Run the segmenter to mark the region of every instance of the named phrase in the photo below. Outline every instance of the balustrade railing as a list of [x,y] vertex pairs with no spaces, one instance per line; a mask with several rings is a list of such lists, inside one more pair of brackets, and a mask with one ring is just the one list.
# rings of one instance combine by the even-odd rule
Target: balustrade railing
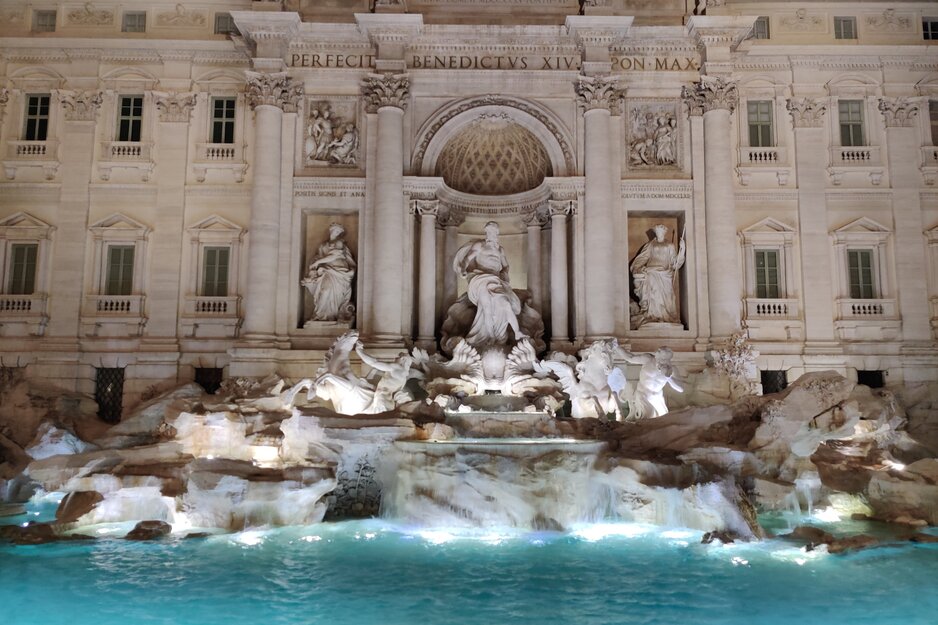
[[842,319],[869,319],[873,320],[881,318],[891,318],[896,316],[897,309],[895,300],[889,299],[839,299],[840,311],[840,315]]
[[103,143],[102,160],[109,161],[147,161],[151,160],[151,143],[113,141]]
[[29,294],[27,295],[0,295],[0,315],[44,315],[47,296],[44,294]]
[[748,319],[791,319],[799,317],[799,300],[795,299],[780,299],[746,298],[746,314]]
[[875,166],[880,164],[880,146],[865,146],[849,147],[837,146],[831,148],[831,153],[832,165],[840,167],[861,166]]
[[92,314],[115,315],[140,315],[143,307],[143,295],[129,295],[125,296],[111,295],[88,295],[87,311]]
[[787,152],[785,147],[742,147],[739,151],[739,162],[740,166],[780,166],[787,165]]
[[46,141],[8,141],[8,154],[10,158],[18,160],[53,160],[56,156],[56,142],[50,140]]

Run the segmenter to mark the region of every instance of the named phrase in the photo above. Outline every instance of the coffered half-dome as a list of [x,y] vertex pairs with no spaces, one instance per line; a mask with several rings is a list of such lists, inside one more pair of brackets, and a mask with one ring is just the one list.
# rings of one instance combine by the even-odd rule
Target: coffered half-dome
[[441,176],[449,187],[462,192],[480,195],[508,195],[535,189],[545,178],[553,175],[550,157],[546,149],[534,134],[506,115],[486,114],[474,120],[447,142],[436,162],[436,175]]

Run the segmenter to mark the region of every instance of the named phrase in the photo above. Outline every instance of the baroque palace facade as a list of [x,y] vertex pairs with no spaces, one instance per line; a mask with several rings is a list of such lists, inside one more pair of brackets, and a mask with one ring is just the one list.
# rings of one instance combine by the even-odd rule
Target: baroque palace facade
[[205,0],[194,2],[3,0],[0,17],[0,365],[69,388],[131,406],[154,391],[195,379],[210,386],[221,376],[311,376],[335,337],[355,327],[371,352],[391,356],[407,345],[437,346],[448,308],[467,285],[452,269],[455,250],[496,221],[512,284],[543,319],[549,348],[571,352],[594,339],[614,337],[634,351],[670,346],[683,368],[703,367],[706,352],[741,330],[748,334],[769,387],[814,370],[833,369],[871,383],[938,380],[938,45],[938,7],[935,3],[719,1],[695,4],[676,0]]

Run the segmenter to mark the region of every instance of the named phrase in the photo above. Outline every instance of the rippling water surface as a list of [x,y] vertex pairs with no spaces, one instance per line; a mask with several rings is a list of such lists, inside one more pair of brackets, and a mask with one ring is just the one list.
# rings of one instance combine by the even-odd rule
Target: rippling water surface
[[409,528],[377,520],[249,532],[198,539],[137,543],[114,539],[24,547],[0,546],[0,622],[5,625],[286,624],[533,624],[790,625],[794,624],[935,625],[938,619],[938,548],[905,544],[871,550],[844,557],[806,552],[780,541],[728,546],[700,545],[700,532],[618,524],[585,526],[571,533],[463,532]]

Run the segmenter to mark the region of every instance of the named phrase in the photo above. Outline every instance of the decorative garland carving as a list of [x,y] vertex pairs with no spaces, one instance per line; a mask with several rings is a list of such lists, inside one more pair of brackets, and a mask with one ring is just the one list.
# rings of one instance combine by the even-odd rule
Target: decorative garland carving
[[88,91],[57,91],[56,94],[64,109],[66,121],[94,121],[96,117],[97,112],[103,101],[103,94],[100,92]]
[[919,111],[919,105],[905,97],[899,97],[895,98],[880,98],[878,108],[883,113],[885,120],[886,127],[913,127],[915,118]]
[[188,122],[190,118],[190,114],[196,103],[197,98],[196,94],[190,93],[187,94],[180,93],[176,94],[160,94],[155,96],[155,103],[158,108],[161,122]]
[[725,109],[732,113],[736,110],[738,99],[738,91],[735,83],[718,77],[702,76],[698,82],[694,83],[689,87],[682,87],[682,98],[687,105],[691,115],[701,115],[713,110]]
[[257,106],[265,105],[274,106],[281,109],[285,112],[295,112],[299,102],[303,95],[303,84],[293,84],[292,80],[286,72],[265,73],[246,71],[247,87],[246,93],[248,102],[253,111]]
[[362,81],[362,90],[367,113],[375,113],[380,107],[394,107],[406,110],[410,93],[410,86],[409,77],[405,74],[370,74]]
[[413,172],[420,172],[426,152],[433,139],[440,130],[454,118],[471,109],[488,106],[498,106],[516,109],[529,115],[545,126],[554,137],[560,147],[564,157],[565,166],[568,172],[575,172],[575,161],[572,149],[566,140],[560,128],[540,109],[524,101],[508,97],[496,95],[486,95],[467,100],[448,110],[437,118],[435,122],[423,133],[414,152],[413,165]]
[[827,110],[827,106],[823,101],[804,98],[798,99],[787,99],[786,106],[792,117],[794,128],[819,128],[823,126],[823,117]]

